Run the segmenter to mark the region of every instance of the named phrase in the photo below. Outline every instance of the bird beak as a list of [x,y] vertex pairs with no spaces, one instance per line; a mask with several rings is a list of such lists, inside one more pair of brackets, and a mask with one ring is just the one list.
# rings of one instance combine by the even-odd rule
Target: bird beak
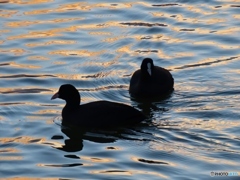
[[54,94],[51,98],[51,100],[58,98],[59,96],[58,92]]

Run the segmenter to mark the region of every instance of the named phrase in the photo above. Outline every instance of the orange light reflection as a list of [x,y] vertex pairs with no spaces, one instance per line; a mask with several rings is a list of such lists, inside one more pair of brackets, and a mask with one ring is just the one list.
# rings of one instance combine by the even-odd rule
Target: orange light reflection
[[59,180],[59,178],[42,178],[28,177],[15,177],[11,178],[3,178],[5,179],[1,178],[0,179],[1,180]]
[[200,45],[210,45],[217,46],[223,49],[240,49],[240,46],[228,45],[221,44],[213,41],[200,41],[196,42],[193,42],[193,44]]
[[42,56],[29,56],[28,59],[31,60],[49,60],[49,58]]
[[6,39],[11,40],[27,38],[38,38],[49,37],[61,35],[58,33],[63,32],[72,32],[77,30],[77,27],[75,26],[69,26],[71,27],[61,28],[53,29],[45,31],[29,32],[28,34],[24,34],[15,36],[11,36]]
[[0,17],[7,18],[9,18],[16,14],[18,11],[6,10],[1,9],[0,13]]
[[25,13],[25,15],[42,14],[52,13],[57,12],[61,12],[74,11],[72,10],[79,11],[89,11],[92,9],[96,8],[100,8],[117,9],[130,8],[132,7],[132,3],[116,3],[118,4],[106,3],[92,4],[85,2],[81,2],[79,3],[65,4],[60,6],[56,9],[52,10],[53,9],[46,9],[30,11]]
[[92,162],[97,163],[103,163],[114,162],[115,160],[114,159],[106,158],[98,158],[94,157],[96,158],[93,157],[81,156],[81,159]]
[[19,56],[27,52],[23,49],[19,49],[21,48],[17,49],[0,49],[0,53],[12,53],[17,56]]
[[38,139],[31,137],[27,136],[23,136],[21,137],[10,137],[0,138],[0,142],[3,143],[18,143],[25,144],[29,144],[34,142],[35,143],[42,143],[42,142],[47,140],[44,138],[38,138]]
[[14,28],[22,27],[38,24],[57,23],[61,23],[73,21],[79,20],[83,20],[83,18],[66,18],[62,19],[56,19],[45,21],[20,21],[10,22],[6,24],[6,26]]
[[51,45],[55,45],[58,44],[56,45],[65,44],[75,44],[76,42],[77,41],[65,40],[54,40],[50,41],[43,43],[26,44],[26,46],[30,47],[45,46]]
[[104,53],[105,51],[106,50],[102,51],[104,50],[96,52],[91,52],[87,50],[55,50],[57,51],[53,51],[49,52],[49,54],[54,55],[70,56],[74,55],[81,56],[99,56],[99,55]]
[[28,1],[24,0],[10,0],[11,2],[12,3],[24,5],[28,5],[39,4],[46,3],[54,1],[55,0],[26,0]]

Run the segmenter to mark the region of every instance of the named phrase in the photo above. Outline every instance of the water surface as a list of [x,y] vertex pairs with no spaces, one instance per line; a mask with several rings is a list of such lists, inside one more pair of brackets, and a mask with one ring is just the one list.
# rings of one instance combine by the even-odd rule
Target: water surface
[[[133,179],[211,179],[210,172],[240,172],[240,119],[240,87],[239,83],[240,51],[240,2],[232,0],[167,1],[163,2],[150,0],[142,1],[95,1],[81,2],[73,0],[66,1],[40,0],[0,0],[0,149],[0,177],[8,180],[19,179]],[[76,86],[81,93],[83,103],[105,99],[134,106],[149,116],[148,120],[134,127],[109,131],[101,131],[97,130],[80,134],[71,139],[61,126],[61,111],[65,103],[60,100],[50,101],[51,97],[63,83],[70,83]],[[160,101],[144,103],[131,100],[128,90],[129,83],[132,73],[137,70],[145,57],[151,57],[157,65],[170,70],[175,80],[175,90],[170,97]]]

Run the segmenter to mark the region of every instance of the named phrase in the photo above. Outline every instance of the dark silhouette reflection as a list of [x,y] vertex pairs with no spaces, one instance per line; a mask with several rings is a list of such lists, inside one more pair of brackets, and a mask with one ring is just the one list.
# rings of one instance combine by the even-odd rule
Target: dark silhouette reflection
[[[108,131],[100,131],[95,129],[85,128],[76,127],[66,126],[66,125],[60,130],[71,139],[74,140],[83,139],[88,140],[93,142],[102,143],[111,143],[115,141],[115,139],[110,137],[107,137],[107,135],[102,133],[106,133]],[[113,131],[109,131],[108,133],[112,132]]]
[[137,103],[137,106],[143,113],[145,115],[150,118],[149,119],[149,120],[153,117],[154,113],[159,112],[157,111],[165,112],[169,110],[166,108],[161,108],[158,106],[156,105],[163,104],[167,103],[165,101],[171,97],[172,93],[162,96],[151,98],[139,98],[131,97],[131,101],[132,101]]
[[[141,129],[145,129],[143,128],[149,125],[146,123],[142,123],[134,127],[128,128],[118,128],[112,129],[114,128],[108,129],[95,129],[75,127],[65,123],[62,123],[61,127],[61,131],[69,138],[64,141],[65,144],[60,147],[54,147],[57,149],[67,152],[74,152],[81,151],[83,148],[83,140],[86,140],[97,143],[113,143],[120,139],[133,140],[143,140],[139,138],[142,136],[138,136],[138,133],[141,133]],[[53,136],[52,139],[58,139],[61,137],[59,136]]]
[[148,102],[158,102],[163,101],[171,97],[174,91],[173,89],[172,91],[171,91],[168,93],[160,96],[148,97],[147,98],[143,97],[136,97],[132,96],[129,92],[131,100],[134,101],[143,103]]
[[62,150],[66,152],[74,152],[81,151],[83,147],[82,139],[68,139],[64,141],[65,143],[66,144],[61,147],[57,147],[56,149]]

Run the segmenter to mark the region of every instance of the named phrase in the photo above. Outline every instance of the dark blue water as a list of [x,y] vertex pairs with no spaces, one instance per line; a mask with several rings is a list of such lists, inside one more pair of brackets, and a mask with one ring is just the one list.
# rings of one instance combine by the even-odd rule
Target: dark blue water
[[[34,0],[0,0],[0,144],[0,178],[11,180],[15,179],[34,180],[38,178],[49,179],[211,179],[211,172],[230,175],[223,179],[233,179],[231,172],[239,173],[235,178],[238,179],[240,175],[240,121],[240,70],[240,2],[232,0],[214,1],[140,1],[95,1],[81,2],[72,0],[66,1]],[[148,120],[134,127],[109,131],[72,132],[75,138],[69,138],[65,129],[61,127],[61,111],[65,103],[60,100],[50,101],[51,97],[63,83],[72,83],[81,93],[83,103],[105,99],[134,106],[149,116]],[[131,100],[128,90],[129,83],[132,73],[137,70],[145,57],[151,57],[157,65],[170,70],[175,80],[175,91],[166,99],[145,104]]]

